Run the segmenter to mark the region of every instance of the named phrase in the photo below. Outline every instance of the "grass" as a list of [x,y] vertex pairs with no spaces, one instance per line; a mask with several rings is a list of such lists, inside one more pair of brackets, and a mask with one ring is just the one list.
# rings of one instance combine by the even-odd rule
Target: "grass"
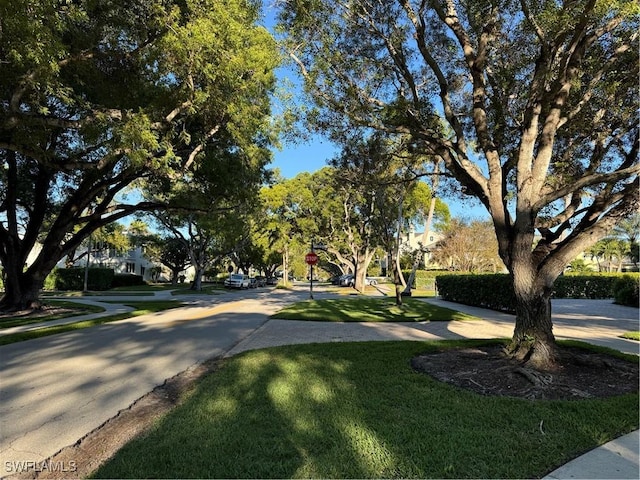
[[631,340],[640,341],[640,331],[631,331],[626,333],[620,336],[623,338]]
[[502,397],[486,397],[449,386],[410,369],[410,359],[417,354],[443,347],[478,345],[480,341],[339,343],[291,346],[247,352],[227,360],[220,370],[203,379],[182,404],[156,423],[152,429],[126,445],[93,476],[97,478],[511,478],[539,478],[582,453],[638,427],[638,394],[576,401],[533,401]]
[[[106,316],[98,318],[59,325],[54,325],[27,331],[0,336],[0,345],[4,345],[67,332],[91,327],[107,323],[124,319],[179,307],[184,305],[181,301],[168,300],[166,301],[130,302],[123,304],[136,309],[130,312]],[[47,321],[40,317],[39,321]]]
[[279,319],[345,322],[399,322],[474,320],[476,317],[442,307],[437,306],[412,298],[404,298],[402,306],[396,306],[394,299],[386,298],[351,297],[335,299],[309,300],[293,304],[283,309],[271,317]]
[[209,294],[217,294],[224,290],[222,283],[204,283],[201,291],[195,291],[190,289],[190,284],[188,283],[173,285],[169,283],[159,283],[157,284],[152,284],[118,287],[104,291],[91,291],[87,292],[79,291],[45,291],[40,294],[44,297],[52,296],[61,297],[81,297],[104,296],[148,296],[156,292],[167,291],[171,291],[172,295]]
[[73,302],[54,300],[45,301],[44,307],[55,307],[67,309],[73,311],[67,311],[62,313],[39,316],[22,316],[6,318],[0,320],[0,329],[43,322],[92,313],[98,313],[104,311],[104,308],[98,306],[82,304]]
[[[74,298],[81,297],[106,296],[123,296],[125,291],[108,290],[110,291],[91,291],[87,292],[81,291],[45,291],[40,293],[41,297],[51,297],[49,296]],[[126,292],[126,296],[147,296],[148,294],[144,292],[136,291]]]

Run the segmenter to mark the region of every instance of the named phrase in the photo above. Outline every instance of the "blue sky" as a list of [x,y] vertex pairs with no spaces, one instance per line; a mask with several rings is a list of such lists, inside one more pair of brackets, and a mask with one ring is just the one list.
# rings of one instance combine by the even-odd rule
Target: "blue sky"
[[313,172],[318,170],[327,165],[327,160],[331,159],[337,152],[336,147],[329,142],[316,136],[313,141],[306,143],[301,143],[294,145],[284,145],[282,150],[274,150],[274,161],[271,167],[278,168],[283,177],[288,178],[292,178],[302,172]]

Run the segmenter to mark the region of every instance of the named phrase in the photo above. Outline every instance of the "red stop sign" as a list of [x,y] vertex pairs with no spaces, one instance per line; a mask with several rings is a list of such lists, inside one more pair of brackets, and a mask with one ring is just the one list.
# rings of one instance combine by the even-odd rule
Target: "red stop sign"
[[310,265],[315,265],[318,261],[318,256],[317,254],[313,252],[309,252],[305,257],[305,262]]

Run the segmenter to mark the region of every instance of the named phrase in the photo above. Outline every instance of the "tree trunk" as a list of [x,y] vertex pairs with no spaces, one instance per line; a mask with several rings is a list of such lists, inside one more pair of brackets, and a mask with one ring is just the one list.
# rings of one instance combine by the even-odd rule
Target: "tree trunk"
[[178,278],[179,274],[182,269],[174,268],[172,269],[171,270],[171,284],[175,286],[178,282]]
[[195,272],[195,274],[192,286],[191,285],[191,290],[200,291],[202,290],[202,277],[204,272],[204,268],[202,267],[196,267]]
[[41,308],[41,303],[38,298],[46,276],[36,272],[26,272],[18,274],[16,272],[6,271],[5,285],[5,291],[3,295],[0,299],[0,311],[5,312],[13,312],[25,310],[36,310]]
[[512,357],[522,361],[539,370],[554,370],[557,366],[557,348],[554,336],[552,332],[551,307],[551,289],[531,280],[520,278],[525,277],[533,278],[529,275],[516,274],[512,276],[516,300],[516,322],[513,336],[507,351]]
[[416,274],[421,258],[424,258],[429,237],[435,209],[436,201],[436,193],[438,185],[438,164],[436,163],[434,171],[436,174],[433,178],[433,187],[431,191],[431,197],[427,216],[424,227],[421,244],[413,260],[412,270],[408,280],[404,291],[405,295],[411,295],[411,289],[415,281]]
[[364,252],[360,252],[356,259],[354,273],[354,288],[360,292],[364,292],[366,283],[366,274],[370,263],[373,257],[374,252],[370,252],[367,248]]
[[393,280],[395,292],[395,301],[396,305],[401,306],[403,303],[402,297],[402,293],[403,287],[401,281],[401,276],[402,274],[394,257],[398,254],[396,248],[392,255],[392,260],[391,264],[393,267]]
[[[400,284],[404,289],[407,285],[403,276],[400,263],[400,250],[402,227],[403,222],[402,217],[403,205],[404,197],[402,197],[399,202],[398,207],[397,229],[396,236],[396,240],[394,248],[394,256],[393,262],[394,270],[394,284],[396,285],[396,289],[398,292]],[[396,301],[397,305],[402,305],[401,293],[396,293]]]
[[288,281],[289,261],[289,255],[288,246],[285,246],[285,247],[282,254],[283,272],[283,285],[286,286],[288,285]]

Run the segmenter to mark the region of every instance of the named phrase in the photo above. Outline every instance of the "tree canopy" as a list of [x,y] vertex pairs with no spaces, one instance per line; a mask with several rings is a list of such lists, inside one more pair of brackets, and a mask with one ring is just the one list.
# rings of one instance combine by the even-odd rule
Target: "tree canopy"
[[[55,0],[17,0],[0,4],[0,157],[4,165],[0,173],[0,259],[7,275],[6,292],[0,304],[3,308],[25,307],[34,302],[44,277],[62,257],[96,229],[137,211],[161,208],[166,205],[148,201],[135,201],[136,195],[123,196],[133,187],[160,191],[170,189],[176,180],[187,179],[213,146],[234,152],[234,159],[263,167],[268,159],[267,147],[274,141],[269,104],[279,58],[274,38],[258,23],[260,3],[252,0],[145,0],[101,2],[62,2]],[[39,257],[23,271],[26,258],[37,241],[43,245]],[[244,182],[247,186],[261,177],[253,176]],[[206,168],[218,169],[214,160]]]

